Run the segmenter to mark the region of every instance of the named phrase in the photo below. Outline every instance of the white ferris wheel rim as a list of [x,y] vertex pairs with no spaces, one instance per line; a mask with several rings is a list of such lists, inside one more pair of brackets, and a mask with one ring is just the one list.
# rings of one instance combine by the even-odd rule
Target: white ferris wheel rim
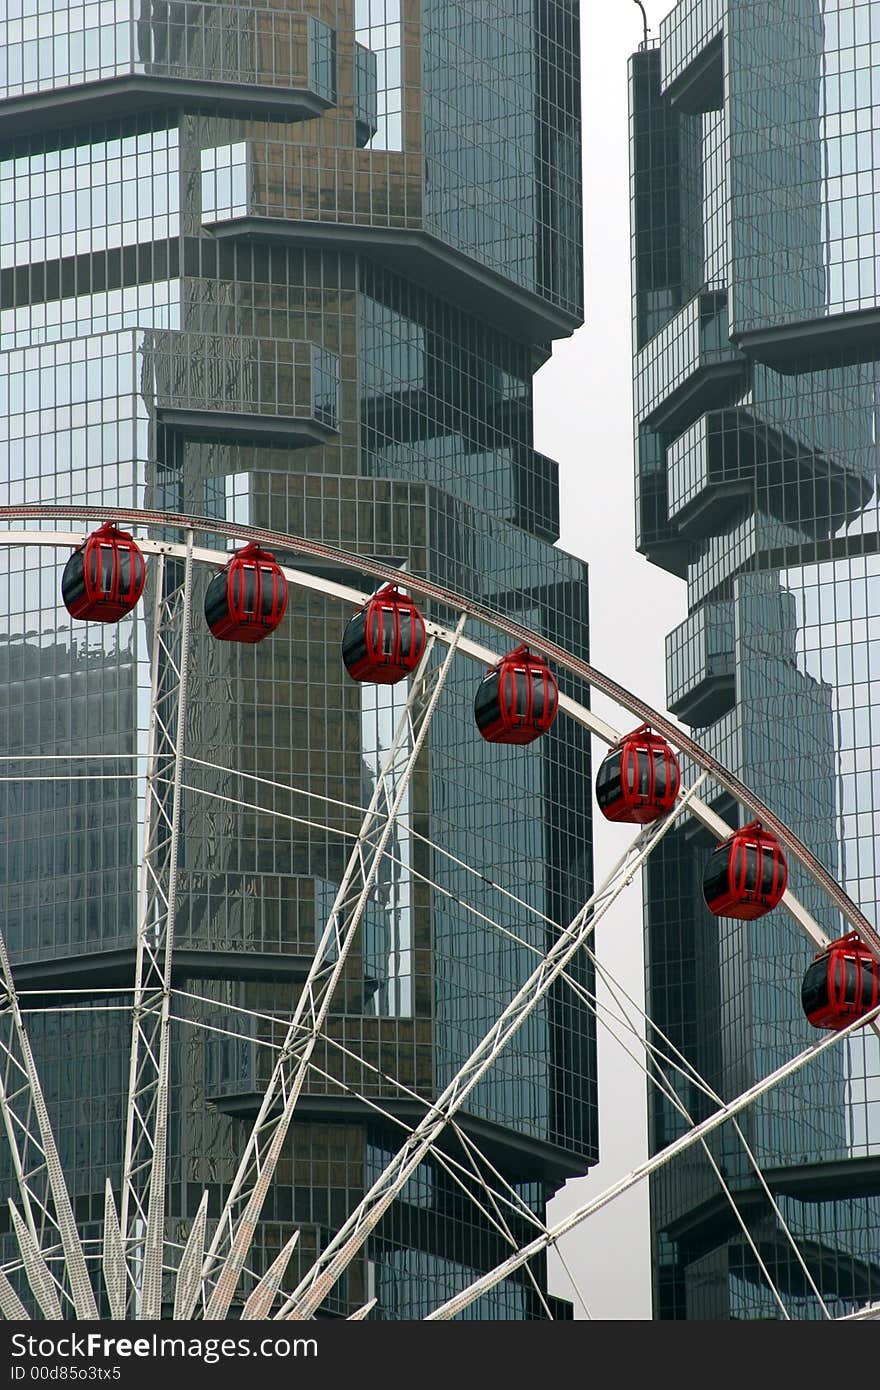
[[[426,618],[429,639],[447,649],[446,666],[456,651],[484,666],[496,664],[502,654],[473,641],[462,632],[465,620],[475,620],[507,638],[526,643],[587,684],[601,690],[629,714],[663,734],[702,771],[701,783],[708,775],[773,832],[787,851],[798,861],[812,882],[824,891],[837,911],[880,961],[880,937],[852,900],[788,827],[746,787],[667,718],[613,680],[544,637],[475,602],[407,571],[405,577],[407,588],[460,615],[457,630]],[[137,536],[138,544],[145,554],[183,560],[189,573],[193,564],[222,566],[229,560],[229,552],[195,544],[196,534],[241,542],[254,541],[262,547],[320,559],[342,570],[349,569],[383,582],[401,580],[399,567],[306,538],[203,517],[120,507],[66,507],[54,504],[0,508],[0,523],[11,522],[10,530],[0,533],[0,546],[72,548],[82,543],[93,521],[112,521],[132,528],[150,527],[183,532],[186,540],[176,542]],[[482,1291],[497,1284],[514,1269],[525,1265],[533,1255],[548,1247],[587,1216],[674,1155],[663,1150],[622,1180],[624,1187],[616,1184],[553,1228],[544,1227],[535,1240],[429,1315],[429,1319],[453,1316]],[[310,1317],[344,1266],[366,1239],[363,1226],[342,1250],[335,1265],[318,1260],[296,1290],[284,1300],[275,1317]],[[867,1022],[880,1034],[877,1010],[871,1018],[858,1020],[849,1028],[822,1040],[758,1085],[725,1106],[701,1126],[693,1126],[684,1137],[686,1144],[702,1141],[702,1131],[709,1132],[822,1051]],[[329,580],[322,575],[284,564],[280,565],[288,582],[301,589],[317,591],[354,608],[362,607],[372,594]],[[678,805],[663,824],[667,827],[685,809],[716,837],[725,838],[734,829],[694,794],[696,785],[680,793]],[[68,1229],[53,1257],[63,1258],[72,1288],[79,1284],[79,1299],[72,1297],[78,1316],[92,1316],[88,1294],[83,1290],[84,1262]],[[559,709],[609,746],[618,743],[620,734],[581,703],[560,694]],[[815,948],[827,945],[830,936],[789,890],[781,905]],[[228,1253],[227,1298],[218,1298],[218,1281],[213,1283],[215,1307],[207,1299],[206,1316],[224,1316],[243,1268],[249,1242],[240,1239],[237,1261]],[[271,1306],[284,1272],[274,1266],[255,1289],[248,1306]],[[83,530],[70,531],[14,529],[26,520],[44,522],[61,517],[86,524]],[[637,864],[653,849],[652,837],[641,833],[624,857],[628,883],[635,870],[630,855],[634,851]],[[40,1250],[27,1249],[19,1242],[31,1286],[46,1274],[39,1267]],[[161,1284],[166,1243],[160,1235],[154,1254],[153,1279]],[[399,1167],[390,1201],[417,1164],[410,1164],[403,1178]],[[181,1270],[194,1245],[198,1216],[181,1262]],[[421,1154],[436,1153],[434,1145],[439,1133],[428,1136]],[[120,1255],[124,1263],[128,1246],[124,1221]],[[353,1223],[359,1225],[359,1207],[335,1240]],[[0,1271],[0,1308],[3,1304],[5,1276]],[[420,1100],[429,1108],[428,1119],[440,1104]],[[454,1121],[454,1111],[443,1117],[441,1128]],[[151,1168],[154,1178],[165,1169],[154,1161]],[[235,1227],[230,1216],[229,1233],[232,1246]],[[209,1249],[202,1273],[207,1274],[211,1253]],[[106,1270],[108,1247],[105,1229],[104,1265]],[[7,1272],[21,1264],[14,1261],[3,1268]],[[116,1216],[108,1181],[108,1201]],[[365,1316],[370,1304],[352,1316]],[[204,1228],[204,1201],[199,1213]],[[401,1154],[411,1145],[413,1130]],[[378,1222],[370,1216],[369,1231]],[[225,1267],[214,1264],[212,1274]],[[52,1300],[47,1292],[47,1307],[52,1308]],[[381,1193],[384,1211],[389,1203]],[[184,609],[184,621],[188,622],[188,607]],[[135,1089],[132,1078],[129,1097]],[[209,1280],[202,1278],[205,1291]],[[585,936],[577,945],[585,946]]]

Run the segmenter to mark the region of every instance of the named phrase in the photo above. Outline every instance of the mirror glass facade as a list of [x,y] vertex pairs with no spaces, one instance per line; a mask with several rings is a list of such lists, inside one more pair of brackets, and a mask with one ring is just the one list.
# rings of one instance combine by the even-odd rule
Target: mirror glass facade
[[[878,568],[878,382],[875,216],[880,159],[877,130],[880,4],[841,0],[754,4],[752,0],[682,0],[663,24],[659,46],[638,52],[630,64],[638,547],[687,584],[689,615],[667,642],[669,706],[703,743],[792,826],[874,922],[878,919],[877,827],[880,810],[880,572]],[[722,1131],[712,1147],[791,1317],[821,1318],[822,1308],[785,1236],[782,1219],[798,1239],[809,1273],[833,1315],[880,1297],[880,1042],[866,1029],[745,1112],[743,1129],[780,1209],[777,1218],[734,1133]],[[800,985],[814,952],[781,910],[753,923],[716,920],[704,908],[699,883],[711,842],[691,831],[670,834],[645,879],[648,1011],[720,1096],[732,1097],[817,1038],[801,1010]],[[782,1315],[705,1158],[692,1155],[658,1175],[651,1190],[655,1315],[670,1318],[770,1318]],[[656,1149],[680,1132],[682,1121],[668,1100],[650,1099],[650,1140]],[[833,938],[846,928],[795,867],[790,884]],[[678,1080],[672,1083],[692,1116],[708,1113],[705,1095]]]
[[[309,536],[450,586],[587,655],[586,567],[558,549],[557,465],[533,449],[532,374],[581,314],[577,0],[444,6],[401,0],[292,0],[269,7],[185,3],[19,4],[7,8],[0,128],[0,501],[157,507]],[[197,570],[175,944],[182,995],[174,1007],[167,1213],[170,1237],[182,1238],[207,1186],[210,1217],[220,1212],[284,1027],[328,913],[407,687],[360,687],[346,677],[339,650],[348,611],[323,593],[293,589],[283,627],[256,649],[215,642],[200,621],[208,569]],[[356,1098],[366,1094],[415,1121],[533,968],[534,954],[577,910],[591,888],[588,737],[564,720],[536,747],[508,750],[483,744],[472,721],[473,693],[483,671],[457,662],[334,1004],[331,1043],[320,1049],[262,1219],[252,1265],[259,1272],[299,1226],[291,1286],[350,1211],[399,1141],[400,1129]],[[86,1235],[98,1231],[107,1173],[119,1186],[143,807],[138,788],[149,715],[153,564],[141,607],[116,625],[74,623],[59,600],[63,553],[13,550],[0,556],[0,749],[9,778],[0,785],[0,917],[22,986],[48,1005],[55,989],[94,989],[75,1018],[43,1007],[28,1019],[77,1212]],[[506,1178],[541,1214],[551,1192],[597,1157],[593,1023],[575,995],[551,991],[469,1102],[466,1121]],[[344,1315],[376,1292],[379,1318],[418,1318],[507,1252],[493,1225],[432,1162],[419,1173],[322,1311]],[[522,1318],[571,1315],[522,1274],[476,1305],[472,1316]],[[50,755],[68,780],[37,782],[34,758]]]

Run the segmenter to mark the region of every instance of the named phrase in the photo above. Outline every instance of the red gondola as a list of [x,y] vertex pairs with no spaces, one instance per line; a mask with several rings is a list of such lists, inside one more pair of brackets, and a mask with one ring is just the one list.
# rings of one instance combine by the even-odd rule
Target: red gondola
[[213,635],[221,640],[253,644],[261,641],[279,627],[286,609],[288,596],[287,582],[273,555],[252,542],[234,554],[224,569],[211,580],[205,595],[204,609],[206,621]]
[[530,743],[548,731],[554,722],[558,709],[558,685],[546,662],[523,645],[509,653],[485,676],[477,691],[474,703],[474,716],[480,733],[487,742],[522,745]]
[[343,636],[342,651],[343,661],[351,679],[379,684],[396,684],[414,671],[424,654],[426,643],[425,623],[412,599],[392,584],[382,587],[348,623]]
[[802,1007],[808,1020],[814,1027],[836,1031],[868,1013],[880,1003],[880,966],[855,932],[830,943],[814,960],[806,971],[801,990]]
[[716,915],[750,921],[767,914],[777,906],[785,892],[788,871],[785,857],[774,836],[763,830],[759,821],[754,821],[739,830],[716,848],[706,865],[703,876],[703,893],[707,906]]
[[653,734],[646,723],[624,737],[609,753],[599,768],[596,784],[597,803],[604,816],[611,821],[645,824],[655,821],[670,811],[675,803],[680,784],[680,767],[676,755],[664,738]]
[[105,523],[88,537],[69,557],[62,575],[62,597],[67,610],[74,618],[107,622],[117,622],[135,607],[143,592],[145,581],[145,565],[144,556],[130,534],[120,530],[112,523]]

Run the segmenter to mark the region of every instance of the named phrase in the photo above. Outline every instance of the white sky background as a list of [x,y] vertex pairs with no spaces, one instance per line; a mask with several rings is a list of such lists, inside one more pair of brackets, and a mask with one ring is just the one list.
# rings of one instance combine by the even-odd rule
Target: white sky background
[[[581,0],[586,297],[586,326],[554,348],[553,357],[535,380],[535,445],[560,463],[562,547],[588,561],[590,568],[590,645],[592,662],[655,706],[665,710],[664,637],[686,614],[685,584],[646,562],[634,549],[627,86],[627,61],[643,37],[642,15],[633,0]],[[647,1186],[644,1182],[577,1227],[561,1246],[563,1252],[594,1319],[642,1319],[651,1317]],[[599,1027],[600,1162],[587,1177],[569,1182],[550,1205],[550,1222],[556,1221],[634,1167],[647,1154],[644,1078],[615,1041]],[[643,1005],[641,889],[636,880],[596,930],[596,953],[615,979]],[[595,867],[598,883],[631,838],[634,827],[611,826],[594,807]],[[637,722],[596,694],[593,708],[624,732]],[[649,26],[654,37],[673,0],[645,0]],[[551,1290],[572,1298],[571,1286],[558,1261],[551,1254]],[[594,767],[602,757],[602,746],[594,744]],[[575,1300],[575,1317],[584,1317]]]

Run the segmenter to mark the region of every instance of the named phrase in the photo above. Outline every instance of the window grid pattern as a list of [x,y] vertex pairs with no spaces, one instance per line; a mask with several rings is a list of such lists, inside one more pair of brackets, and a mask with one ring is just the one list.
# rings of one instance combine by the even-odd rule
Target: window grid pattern
[[60,259],[62,255],[96,251],[168,238],[179,233],[179,188],[178,131],[172,128],[61,148],[0,160],[0,268]]
[[40,3],[38,11],[31,0],[10,0],[6,8],[2,48],[0,52],[0,99],[136,75],[309,90],[330,103],[336,96],[334,30],[315,17],[289,10],[189,0],[94,0],[89,3]]
[[[880,573],[875,553],[878,528],[878,356],[873,338],[856,330],[832,337],[826,320],[876,310],[873,192],[878,163],[873,134],[872,50],[880,16],[878,3],[778,6],[726,0],[724,73],[707,74],[717,26],[700,0],[683,0],[663,27],[662,64],[641,53],[633,61],[634,151],[652,130],[668,156],[662,179],[649,191],[643,149],[634,180],[634,315],[640,328],[637,382],[647,359],[681,381],[677,337],[649,298],[652,245],[666,250],[662,267],[670,308],[688,282],[684,247],[695,246],[702,269],[725,278],[731,315],[720,340],[758,329],[776,332],[787,360],[752,340],[738,376],[724,379],[699,362],[688,383],[689,396],[667,397],[640,435],[639,488],[651,479],[659,515],[646,542],[651,558],[687,577],[689,616],[667,639],[669,700],[707,748],[789,822],[874,920],[880,901],[874,829],[880,807],[879,734],[873,714],[880,692]],[[671,834],[645,876],[648,1011],[721,1093],[736,1093],[816,1038],[802,1014],[798,989],[813,952],[779,911],[753,925],[711,919],[702,905],[701,873],[711,845]],[[747,1137],[765,1167],[875,1161],[880,1148],[880,1049],[872,1034],[861,1035],[763,1099],[747,1116]],[[705,1237],[704,1254],[697,1258],[663,1234],[718,1193],[711,1169],[694,1156],[663,1171],[652,1183],[656,1309],[663,1317],[778,1317],[763,1280],[739,1238]],[[821,1253],[821,1288],[836,1315],[879,1297],[876,1200],[855,1183],[839,1200],[783,1198],[786,1218],[806,1249]],[[778,1227],[757,1213],[751,1228],[795,1318],[820,1316],[816,1302],[805,1297]],[[729,1180],[743,1193],[752,1181],[736,1143],[722,1134],[711,1145]],[[661,94],[672,82],[701,73],[701,114],[682,113]],[[669,1101],[654,1099],[650,1142],[659,1147],[681,1130]],[[790,885],[821,922],[828,904],[794,865]],[[677,1081],[680,1096],[697,1115],[701,1102]],[[720,788],[709,784],[707,798],[728,810]],[[695,166],[693,133],[697,120],[703,133]]]
[[[370,2],[368,78],[375,68],[376,118],[388,147],[360,148],[373,93],[355,93],[353,33],[331,1],[321,6],[321,31],[285,10],[297,49],[311,27],[309,83],[329,99],[338,59],[339,110],[297,126],[184,109],[177,124],[146,115],[10,140],[10,205],[57,158],[89,196],[76,218],[83,245],[53,226],[51,244],[23,226],[18,259],[0,267],[3,499],[164,506],[317,537],[483,598],[585,655],[588,629],[585,566],[553,548],[559,522],[556,466],[532,448],[532,348],[407,281],[333,249],[272,246],[203,230],[255,210],[424,229],[424,151],[414,134],[424,31]],[[430,1098],[533,966],[532,953],[503,940],[462,905],[498,914],[491,890],[405,832],[419,825],[527,900],[504,923],[544,947],[534,907],[565,923],[590,892],[589,739],[563,726],[524,759],[483,744],[472,720],[476,671],[460,663],[411,786],[397,880],[378,883],[328,1025],[353,1059],[322,1042],[304,1096],[295,1150],[285,1156],[262,1219],[255,1263],[268,1262],[299,1224],[301,1272],[365,1191],[368,1109],[353,1123],[317,1123],[350,1090],[398,1100],[403,1086]],[[284,1017],[344,872],[349,835],[358,831],[367,760],[377,758],[394,708],[369,705],[339,656],[348,611],[319,592],[293,591],[282,628],[258,649],[231,649],[194,623],[189,748],[209,761],[185,794],[176,941],[204,963],[192,986],[212,1002],[187,1006],[193,1021],[228,1020],[227,1004]],[[129,945],[142,810],[125,754],[141,754],[148,715],[147,621],[155,570],[149,562],[145,604],[117,626],[72,624],[58,597],[62,556],[12,557],[0,575],[0,676],[12,694],[0,712],[0,748],[21,757],[22,784],[6,786],[0,811],[0,894],[17,962],[29,966]],[[179,1023],[173,1026],[168,1218],[182,1234],[206,1184],[215,1211],[233,1178],[242,1122],[258,1105],[278,1027],[262,1022],[233,1040]],[[595,1041],[591,1019],[562,989],[552,991],[504,1069],[472,1097],[472,1110],[575,1171],[596,1157]],[[77,1048],[65,1048],[66,1023],[44,1017],[33,1030],[79,1209],[100,1220],[105,1163],[117,1172],[128,1038],[78,1019]],[[577,126],[569,124],[577,51],[566,49],[563,4],[553,5],[552,53],[539,26],[521,30],[541,50],[528,103],[543,134],[533,139],[539,220],[526,286],[573,304],[580,259]],[[433,1303],[495,1259],[482,1218],[441,1194],[432,1196],[430,1241],[412,1219],[378,1232],[372,1279],[382,1285],[383,1316],[404,1316],[433,1290]],[[134,34],[155,76],[234,80],[291,82],[278,10],[225,6],[228,46],[219,52],[178,20],[210,21],[215,6],[152,6],[160,32]],[[38,751],[118,753],[100,798],[28,785],[26,756]],[[69,61],[71,31],[95,28],[89,6],[19,14],[22,41],[61,38],[56,69],[37,68],[36,81],[76,82],[83,67]],[[531,1288],[516,1282],[480,1306],[482,1316],[543,1317]],[[367,1255],[337,1288],[327,1310],[343,1314],[367,1300]],[[233,977],[241,953],[270,957],[270,982]],[[116,234],[106,208],[128,179],[137,190]],[[325,171],[348,171],[352,202],[328,200]],[[278,38],[260,52],[231,45],[254,14],[254,34]],[[508,1174],[542,1211],[544,1186],[524,1181],[512,1146]],[[297,434],[260,429],[268,416],[326,427]],[[268,758],[279,787],[255,789],[238,774],[264,775]],[[198,619],[210,574],[198,567],[193,608]],[[548,253],[561,226],[569,270]],[[293,170],[280,198],[265,170]],[[461,899],[450,904],[424,880],[435,879]],[[111,14],[100,12],[113,62]],[[557,191],[568,222],[548,208]],[[164,178],[165,202],[149,191]]]

